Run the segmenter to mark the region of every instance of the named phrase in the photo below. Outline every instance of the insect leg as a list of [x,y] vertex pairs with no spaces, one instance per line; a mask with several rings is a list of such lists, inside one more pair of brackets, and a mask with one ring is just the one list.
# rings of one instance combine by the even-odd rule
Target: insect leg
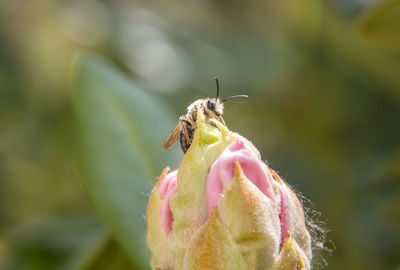
[[226,124],[224,120],[221,116],[217,115],[215,118],[224,125],[226,126]]

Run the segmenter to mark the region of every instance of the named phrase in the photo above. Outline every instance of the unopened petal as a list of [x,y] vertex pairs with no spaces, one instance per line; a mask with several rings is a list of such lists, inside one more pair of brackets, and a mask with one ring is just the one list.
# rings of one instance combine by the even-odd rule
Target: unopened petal
[[172,229],[172,224],[174,220],[173,214],[170,208],[170,198],[177,190],[177,170],[167,174],[164,178],[160,179],[159,187],[158,189],[162,200],[163,200],[160,213],[161,219],[161,224],[164,231],[167,236],[168,236]]
[[161,210],[162,200],[161,196],[159,192],[159,184],[164,178],[170,168],[165,168],[158,182],[155,186],[150,195],[148,204],[147,209],[146,219],[147,227],[147,231],[146,238],[148,246],[152,254],[150,262],[152,269],[173,270],[173,265],[172,254],[168,248],[167,237],[162,227],[161,222],[161,217],[160,212]]
[[[290,232],[293,239],[305,253],[310,261],[312,257],[311,237],[307,229],[305,222],[305,217],[302,205],[297,196],[293,191],[279,176],[276,172],[271,169],[271,173],[273,177],[278,183],[279,189],[287,200],[284,204],[284,209],[281,210],[281,218],[283,234],[288,228],[288,232]],[[282,235],[283,243],[285,240],[286,236]]]
[[191,241],[185,256],[183,267],[184,270],[203,270],[207,269],[220,270],[230,270],[234,269],[241,270],[247,270],[248,268],[246,263],[237,244],[235,242],[229,232],[219,219],[217,213],[216,208],[208,220],[196,233]]
[[286,240],[278,257],[270,270],[310,270],[310,261],[304,253],[290,235],[289,235]]
[[170,172],[165,176],[166,177],[160,176],[160,178],[158,186],[158,190],[162,199],[164,200],[169,190],[173,188],[173,187],[176,183],[177,174],[177,170]]
[[207,196],[206,194],[209,215],[214,206],[217,205],[226,184],[232,180],[235,172],[235,162],[238,161],[247,178],[254,183],[262,193],[275,203],[275,196],[273,188],[269,180],[263,163],[259,158],[247,145],[244,140],[239,137],[225,149],[212,166],[208,176],[207,187]]
[[288,235],[289,231],[290,220],[289,211],[289,206],[288,195],[287,191],[283,185],[279,184],[278,185],[278,186],[280,194],[280,215],[279,215],[281,223],[281,246],[282,246],[286,239]]
[[223,193],[218,205],[219,214],[222,222],[227,226],[234,240],[238,245],[250,269],[268,269],[274,261],[279,252],[279,247],[281,239],[281,229],[280,225],[279,214],[275,206],[274,202],[264,195],[245,175],[238,161],[236,161],[236,172],[233,180],[226,185]]

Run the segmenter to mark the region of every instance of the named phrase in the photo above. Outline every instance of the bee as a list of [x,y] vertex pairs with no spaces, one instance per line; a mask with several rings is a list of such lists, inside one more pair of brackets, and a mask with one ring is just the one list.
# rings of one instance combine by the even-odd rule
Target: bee
[[215,78],[217,90],[216,98],[211,98],[199,99],[195,101],[187,107],[187,114],[183,115],[179,118],[179,122],[166,139],[164,143],[163,149],[166,150],[172,146],[179,138],[181,148],[184,154],[188,150],[192,143],[195,131],[197,127],[197,111],[201,109],[205,117],[208,122],[213,118],[226,125],[224,120],[222,117],[224,106],[225,101],[237,98],[248,98],[248,95],[237,95],[228,97],[222,100],[219,99],[219,83],[217,78]]

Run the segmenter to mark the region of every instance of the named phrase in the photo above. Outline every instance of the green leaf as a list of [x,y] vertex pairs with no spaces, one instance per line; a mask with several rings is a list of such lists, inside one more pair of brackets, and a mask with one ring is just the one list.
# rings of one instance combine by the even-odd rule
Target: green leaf
[[376,6],[366,11],[360,18],[360,28],[362,33],[367,37],[373,40],[387,44],[396,47],[400,48],[400,0],[387,0],[389,1],[384,1]]
[[96,213],[105,224],[114,237],[138,269],[148,269],[149,256],[145,241],[145,214],[147,201],[151,186],[163,167],[177,164],[179,156],[177,147],[168,151],[162,151],[163,141],[176,124],[167,109],[153,97],[136,86],[103,60],[92,56],[83,56],[77,62],[74,72],[75,91],[74,100],[78,137],[77,162],[87,194]]

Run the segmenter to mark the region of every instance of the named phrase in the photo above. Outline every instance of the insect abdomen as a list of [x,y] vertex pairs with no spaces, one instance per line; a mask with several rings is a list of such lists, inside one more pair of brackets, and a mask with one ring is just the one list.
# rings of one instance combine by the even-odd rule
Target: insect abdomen
[[180,133],[180,143],[182,151],[185,153],[189,148],[192,143],[194,135],[194,129],[191,122],[186,120],[187,119],[182,119],[182,120],[185,124],[183,125],[181,130]]

